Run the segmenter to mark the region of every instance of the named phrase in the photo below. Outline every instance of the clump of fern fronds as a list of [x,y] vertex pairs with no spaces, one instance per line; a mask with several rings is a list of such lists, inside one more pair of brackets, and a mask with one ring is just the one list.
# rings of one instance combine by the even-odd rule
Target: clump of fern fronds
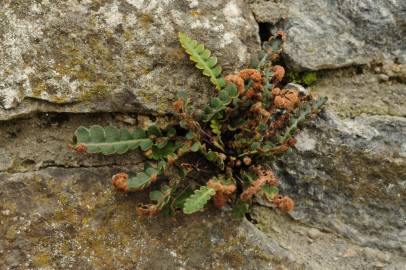
[[[277,36],[264,43],[261,52],[253,59],[251,67],[223,77],[217,59],[204,46],[183,33],[179,33],[179,42],[199,70],[210,79],[217,91],[216,95],[201,112],[194,107],[190,98],[186,91],[180,91],[173,105],[173,109],[179,124],[161,129],[154,125],[145,130],[140,128],[130,129],[120,129],[111,126],[104,128],[100,126],[80,127],[76,130],[72,148],[80,152],[110,154],[123,154],[131,150],[139,149],[151,162],[146,163],[145,170],[134,175],[122,172],[113,176],[112,181],[117,190],[127,192],[149,189],[150,203],[139,205],[136,210],[140,216],[152,216],[162,211],[172,214],[181,208],[185,214],[191,214],[202,210],[211,199],[219,209],[228,203],[233,204],[235,216],[241,217],[247,212],[255,197],[260,197],[272,203],[281,210],[288,212],[293,209],[294,203],[291,198],[279,195],[277,178],[266,164],[270,157],[288,151],[296,142],[295,138],[304,122],[312,116],[318,113],[326,101],[326,98],[318,98],[308,93],[302,88],[284,88],[281,84],[285,71],[283,67],[273,64],[279,57],[285,37],[285,33],[279,32]],[[201,172],[198,164],[204,164],[205,170],[196,177],[191,177],[196,171]]]

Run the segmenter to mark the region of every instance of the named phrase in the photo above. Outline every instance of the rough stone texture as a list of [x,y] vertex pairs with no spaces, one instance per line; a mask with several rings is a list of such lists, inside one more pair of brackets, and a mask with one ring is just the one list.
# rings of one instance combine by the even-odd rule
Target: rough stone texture
[[[282,215],[273,209],[255,206],[250,221],[239,223],[229,219],[228,209],[221,213],[209,207],[209,212],[190,216],[160,217],[149,220],[136,220],[134,208],[146,196],[117,194],[110,185],[110,176],[120,170],[139,170],[144,163],[137,151],[124,156],[78,155],[67,150],[73,131],[80,125],[144,125],[154,119],[136,113],[161,114],[166,112],[176,90],[185,87],[190,89],[195,102],[204,104],[210,90],[208,83],[185,57],[176,40],[176,31],[184,31],[204,42],[219,58],[220,62],[229,72],[245,63],[251,50],[258,47],[257,26],[244,0],[219,1],[144,1],[140,0],[94,1],[17,1],[0,2],[0,167],[0,269],[347,269],[403,269],[405,264],[406,240],[406,110],[406,70],[402,56],[406,54],[402,42],[405,31],[404,1],[249,1],[258,22],[270,22],[272,30],[287,29],[289,36],[285,57],[296,68],[319,69],[378,61],[370,67],[345,68],[318,72],[318,80],[311,90],[330,98],[326,112],[303,130],[294,151],[277,160],[273,164],[281,181],[283,193],[295,197],[296,209],[291,216]],[[32,114],[36,111],[61,113]],[[164,123],[168,120],[159,116],[158,121]],[[104,111],[121,113],[99,113]]]
[[[345,118],[352,118],[363,114],[374,115],[384,115],[406,117],[406,87],[405,83],[401,81],[399,77],[387,77],[385,81],[380,78],[386,73],[381,73],[382,67],[376,67],[373,73],[367,69],[349,68],[331,71],[324,71],[318,74],[319,80],[317,84],[312,90],[320,95],[326,95],[330,98],[329,103],[329,108],[335,112],[339,116]],[[393,73],[387,72],[387,75]]]
[[300,153],[293,153],[287,156],[280,168],[290,186],[288,193],[295,194],[297,205],[293,217],[336,231],[361,244],[375,247],[401,250],[406,248],[406,238],[400,236],[406,227],[406,189],[405,185],[406,173],[406,120],[401,118],[382,116],[358,117],[353,120],[342,121],[336,118],[330,118],[326,121],[319,121],[317,128],[301,133],[297,148]]
[[286,261],[283,250],[275,244],[270,248],[272,242],[257,229],[250,224],[232,221],[227,215],[217,212],[196,215],[189,217],[162,217],[140,220],[136,218],[134,209],[140,196],[129,196],[116,193],[111,187],[108,175],[120,168],[98,167],[100,168],[48,168],[35,172],[7,174],[0,172],[1,202],[0,241],[0,269],[7,269],[269,269],[276,258]]
[[330,231],[316,229],[305,224],[288,218],[282,214],[264,207],[255,207],[251,216],[257,227],[278,244],[287,251],[290,256],[294,258],[294,264],[287,267],[287,269],[306,269],[323,270],[366,269],[382,269],[403,270],[406,263],[406,259],[402,253],[362,246],[353,242]]
[[82,115],[42,114],[37,117],[3,122],[0,131],[0,269],[214,269],[270,269],[275,265],[288,265],[293,259],[278,245],[247,221],[242,223],[231,220],[228,211],[222,213],[213,209],[206,213],[191,216],[159,217],[150,220],[136,218],[135,209],[137,203],[146,199],[148,193],[127,194],[117,193],[110,183],[111,175],[120,171],[140,171],[143,165],[143,158],[135,152],[121,156],[81,155],[70,152],[66,146],[70,139],[75,128],[81,124],[101,123],[121,125],[109,114]]
[[177,40],[177,32],[183,31],[205,43],[218,57],[219,61],[226,70],[231,71],[247,62],[250,50],[258,48],[257,27],[251,12],[243,12],[249,9],[243,0],[218,1],[198,1],[162,0],[146,1],[141,0],[79,1],[74,0],[64,1],[5,0],[0,2],[0,121],[34,111],[90,112],[101,111],[130,111],[162,113],[168,112],[168,105],[180,88],[190,89],[196,99],[204,102],[210,88],[207,79],[200,76],[199,72],[192,68]]
[[36,171],[49,167],[68,167],[72,168],[85,167],[94,167],[114,165],[118,164],[122,166],[138,163],[142,163],[143,159],[139,153],[135,152],[128,153],[124,156],[117,155],[113,156],[91,155],[78,155],[68,150],[68,143],[70,143],[74,132],[77,127],[81,125],[88,126],[98,123],[104,125],[112,124],[129,126],[123,123],[117,122],[111,115],[105,114],[96,114],[87,116],[71,114],[41,114],[31,119],[26,119],[4,122],[0,122],[0,172],[6,172],[10,173]]
[[273,0],[251,0],[250,4],[257,21],[270,24],[271,31],[285,30],[289,38],[285,48],[286,59],[292,67],[299,69],[308,69],[315,70],[370,63],[372,61],[381,61],[385,59],[391,59],[406,65],[406,49],[405,45],[406,29],[406,2],[402,0],[385,1],[377,0],[350,0],[330,1],[308,0],[287,0],[283,1]]
[[[276,166],[282,179],[287,193],[294,194],[297,206],[292,217],[317,226],[324,229],[337,232],[362,245],[400,252],[406,252],[406,240],[404,236],[406,228],[406,118],[397,116],[391,116],[385,107],[391,107],[391,102],[381,106],[379,102],[368,101],[369,90],[373,89],[372,82],[369,87],[360,87],[356,93],[350,94],[349,90],[356,86],[359,81],[374,75],[363,74],[347,76],[347,81],[341,83],[339,95],[335,90],[334,83],[326,84],[326,80],[331,82],[336,74],[323,78],[315,87],[321,93],[333,96],[331,109],[338,108],[338,112],[343,112],[354,118],[338,118],[334,111],[329,111],[302,132],[298,137],[298,143],[295,150],[277,162]],[[383,93],[389,92],[393,85],[388,83],[380,84],[376,81]],[[399,94],[403,99],[399,102],[405,102],[406,88],[404,87],[397,94],[394,90],[388,97]],[[352,97],[360,103],[351,107],[346,101]],[[395,111],[394,115],[404,115],[404,111]],[[392,100],[395,105],[400,100]],[[366,102],[361,102],[364,96]]]

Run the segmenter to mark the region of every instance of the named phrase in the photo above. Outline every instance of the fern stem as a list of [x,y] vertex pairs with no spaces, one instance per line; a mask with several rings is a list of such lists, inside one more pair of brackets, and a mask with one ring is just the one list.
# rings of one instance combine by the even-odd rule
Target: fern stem
[[247,156],[248,155],[257,154],[258,152],[258,150],[251,150],[253,151],[248,151],[243,153],[237,156],[240,157]]

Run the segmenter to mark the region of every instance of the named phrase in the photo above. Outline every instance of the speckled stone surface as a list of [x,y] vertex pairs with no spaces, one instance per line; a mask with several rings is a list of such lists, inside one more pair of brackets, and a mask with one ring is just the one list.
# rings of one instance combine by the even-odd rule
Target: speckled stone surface
[[99,167],[101,168],[78,168],[74,169],[52,168],[44,169],[36,172],[9,174],[0,173],[1,198],[0,255],[0,269],[7,269],[230,269],[261,269],[270,268],[274,259],[283,255],[280,248],[275,249],[280,254],[273,257],[268,246],[272,241],[251,225],[231,220],[226,213],[214,212],[190,216],[166,217],[161,216],[153,219],[136,219],[135,208],[141,196],[132,196],[116,193],[111,187],[108,175],[119,168]]
[[229,211],[221,212],[210,207],[208,212],[190,216],[179,215],[174,217],[161,216],[151,219],[140,219],[136,217],[135,208],[138,203],[147,199],[148,192],[128,194],[116,192],[111,183],[111,176],[120,171],[140,171],[143,167],[143,158],[136,152],[120,156],[82,155],[70,152],[66,146],[70,142],[73,131],[79,125],[89,125],[93,123],[124,125],[108,114],[80,115],[42,114],[30,119],[1,122],[0,139],[0,269],[214,269],[267,269],[281,261],[290,261],[289,255],[269,238],[247,221],[243,222],[231,219]]
[[293,217],[306,223],[315,225],[326,230],[337,232],[362,245],[403,253],[406,249],[406,239],[404,235],[406,228],[406,117],[406,85],[396,80],[381,82],[378,75],[368,69],[358,72],[354,69],[327,71],[319,77],[318,82],[311,88],[316,94],[329,96],[329,100],[326,112],[303,130],[298,137],[298,142],[294,150],[273,163],[281,178],[286,193],[292,194],[296,201],[296,208]]
[[315,224],[321,228],[337,232],[362,245],[394,250],[403,251],[406,247],[406,239],[398,236],[403,234],[406,227],[406,189],[405,185],[406,173],[406,120],[400,117],[378,116],[363,116],[357,117],[353,120],[342,120],[331,114],[327,114],[324,119],[320,119],[299,135],[296,150],[286,155],[276,163],[287,193],[293,195],[297,206],[292,216],[296,219]]
[[63,1],[6,0],[0,2],[0,121],[35,111],[58,111],[81,112],[112,111],[129,111],[165,113],[176,92],[182,88],[188,88],[196,99],[204,102],[210,89],[207,78],[202,78],[187,59],[177,40],[177,32],[185,32],[202,42],[218,56],[219,61],[226,70],[232,71],[248,62],[251,50],[258,49],[259,40],[257,36],[258,28],[253,16],[243,0],[219,1],[182,1],[178,0],[128,1],[121,0],[99,1],[79,1],[75,0]]
[[273,31],[284,30],[290,38],[285,47],[285,57],[291,66],[297,69],[308,69],[315,70],[336,68],[345,66],[365,64],[375,61],[380,62],[389,59],[401,64],[406,64],[406,49],[405,45],[406,25],[406,2],[402,0],[383,1],[379,0],[342,0],[338,1],[298,0],[272,1],[264,0],[249,0],[250,5],[258,22],[269,23],[268,28]]

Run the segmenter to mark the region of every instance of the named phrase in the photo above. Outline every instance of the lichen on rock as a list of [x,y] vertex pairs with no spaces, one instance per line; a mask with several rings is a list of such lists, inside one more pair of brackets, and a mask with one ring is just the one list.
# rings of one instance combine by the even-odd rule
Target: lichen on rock
[[[36,110],[47,111],[55,111],[53,104],[66,104],[72,111],[83,112],[82,102],[102,102],[106,106],[93,106],[95,111],[111,111],[128,103],[132,104],[132,110],[143,112],[166,113],[175,94],[181,87],[188,87],[192,89],[209,89],[207,80],[199,78],[196,73],[184,65],[185,57],[180,52],[176,40],[177,32],[191,29],[194,35],[201,37],[208,47],[216,51],[220,60],[229,71],[245,64],[249,59],[248,48],[258,48],[258,42],[256,38],[257,27],[251,14],[242,12],[248,8],[244,1],[234,0],[227,3],[217,2],[196,2],[190,7],[181,1],[172,0],[160,1],[108,1],[103,3],[88,1],[71,1],[5,1],[1,2],[0,40],[2,45],[0,49],[0,105],[1,119],[11,118],[22,113],[28,113]],[[198,100],[204,101],[208,93],[200,91]]]

